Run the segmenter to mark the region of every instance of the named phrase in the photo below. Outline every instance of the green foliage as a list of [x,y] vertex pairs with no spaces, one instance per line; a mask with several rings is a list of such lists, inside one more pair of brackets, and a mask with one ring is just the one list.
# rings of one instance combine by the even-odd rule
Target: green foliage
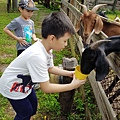
[[120,17],[120,11],[117,10],[113,11],[112,11],[108,9],[106,12],[106,16],[107,15],[109,19],[114,20],[116,16]]
[[54,51],[53,51],[54,65],[57,66],[60,64],[62,64],[62,60],[64,56],[65,57],[69,58],[73,57],[71,53],[71,51],[69,46],[70,45],[66,46],[66,48],[58,52]]
[[45,116],[49,115],[51,119],[55,118],[60,115],[60,105],[58,101],[58,94],[57,93],[55,94],[47,94],[43,92],[40,90],[38,91],[36,91],[36,92],[38,99],[38,103],[40,107],[38,107],[38,112],[39,114],[43,114],[43,116]]
[[72,113],[70,117],[69,115],[70,119],[71,120],[71,117],[74,118],[77,118],[75,117],[80,118],[82,118],[80,120],[86,119],[85,118],[85,108],[84,107],[85,105],[81,98],[82,98],[82,96],[80,92],[76,91],[74,99],[74,104],[73,104],[76,110],[76,115],[73,117],[74,113],[73,115]]
[[106,11],[106,14],[112,14],[110,15],[118,14],[119,16],[120,12],[120,11],[117,10],[113,11],[109,9]]
[[57,2],[51,2],[50,9],[53,10],[60,10],[61,5],[60,7],[60,1],[55,1]]

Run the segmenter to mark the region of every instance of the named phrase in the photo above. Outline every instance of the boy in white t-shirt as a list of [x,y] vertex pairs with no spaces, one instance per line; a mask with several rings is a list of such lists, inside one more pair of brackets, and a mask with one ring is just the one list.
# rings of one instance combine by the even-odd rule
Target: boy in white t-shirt
[[[36,115],[37,107],[37,98],[35,93],[33,87],[35,83],[40,83],[40,87],[44,92],[49,93],[62,92],[71,90],[77,88],[81,85],[85,83],[85,80],[76,80],[74,76],[74,71],[71,71],[63,70],[59,68],[54,66],[53,61],[52,54],[52,50],[59,51],[67,46],[68,39],[72,36],[71,35],[75,33],[74,27],[73,26],[69,18],[64,13],[60,12],[53,12],[44,19],[42,23],[42,39],[41,41],[39,40],[24,51],[16,58],[11,62],[11,63],[6,69],[1,77],[0,82],[0,93],[7,98],[10,102],[16,113],[14,120],[30,120],[35,113]],[[67,84],[54,84],[50,83],[49,79],[49,73],[55,74],[57,75],[73,77],[73,79],[71,83]]]

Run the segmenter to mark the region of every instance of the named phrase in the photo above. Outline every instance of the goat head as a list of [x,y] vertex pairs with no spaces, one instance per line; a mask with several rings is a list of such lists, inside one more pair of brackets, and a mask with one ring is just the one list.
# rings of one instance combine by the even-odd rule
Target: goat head
[[[86,6],[81,4],[79,5],[81,5],[83,9],[83,13],[80,18],[80,19],[77,24],[76,27],[76,31],[77,31],[80,36],[83,36],[83,43],[84,43],[88,44],[86,42],[88,41],[86,41],[90,34],[93,30],[94,28],[95,33],[98,34],[102,31],[103,27],[103,22],[99,15],[97,14],[96,13],[97,10],[101,7],[107,4],[99,4],[93,7],[91,11],[88,11]],[[83,29],[82,31],[83,35],[80,35],[79,33],[82,33],[80,31],[81,25]]]
[[92,70],[96,68],[96,80],[98,81],[103,80],[108,73],[109,71],[109,64],[107,59],[107,55],[111,53],[112,52],[119,52],[120,50],[120,36],[114,36],[106,38],[106,40],[100,40],[95,42],[91,44],[86,47],[82,54],[81,63],[81,72],[84,74],[89,74]]
[[108,73],[109,71],[109,64],[105,54],[101,48],[94,49],[93,51],[90,46],[86,48],[82,54],[81,65],[81,72],[84,74],[89,74],[95,67],[96,69],[96,80],[98,81],[103,80]]

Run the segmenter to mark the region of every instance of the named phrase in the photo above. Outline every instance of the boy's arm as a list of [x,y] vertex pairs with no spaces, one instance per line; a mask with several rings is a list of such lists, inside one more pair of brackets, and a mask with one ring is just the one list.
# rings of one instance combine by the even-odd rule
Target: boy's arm
[[39,40],[39,37],[38,39],[34,33],[32,36],[32,38],[35,42]]
[[74,71],[72,71],[64,70],[55,66],[51,68],[49,68],[48,72],[49,70],[49,74],[50,73],[58,75],[65,76],[73,77]]
[[62,92],[67,91],[78,88],[80,86],[83,84],[85,84],[86,80],[78,80],[74,78],[76,77],[74,77],[71,83],[67,84],[55,84],[48,82],[50,81],[42,82],[41,81],[40,86],[41,90],[42,90],[47,93],[49,93]]
[[27,41],[26,43],[25,38],[19,37],[18,37],[15,35],[13,35],[15,34],[6,27],[4,28],[4,32],[17,41],[22,45],[27,45]]
[[6,33],[11,37],[16,40],[18,40],[18,37],[14,35],[12,31],[10,31],[6,26],[4,29],[5,34]]

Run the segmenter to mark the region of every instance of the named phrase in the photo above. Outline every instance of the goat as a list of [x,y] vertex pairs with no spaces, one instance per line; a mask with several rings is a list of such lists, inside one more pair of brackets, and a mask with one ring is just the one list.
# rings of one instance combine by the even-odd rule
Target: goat
[[101,15],[96,14],[96,11],[102,6],[107,5],[105,4],[100,4],[93,7],[91,11],[88,11],[86,6],[81,4],[80,5],[82,6],[83,10],[83,14],[81,16],[79,22],[78,20],[76,31],[80,31],[78,30],[82,27],[79,26],[82,26],[83,28],[83,42],[84,44],[88,44],[90,43],[90,39],[88,40],[86,39],[90,36],[91,32],[93,34],[92,30],[93,31],[94,29],[95,34],[99,34],[102,30],[109,38],[111,36],[120,35],[120,25],[117,24],[113,22],[108,21],[107,19],[100,16]]
[[100,40],[95,42],[91,44],[86,47],[82,54],[81,63],[81,72],[84,74],[89,74],[95,67],[96,69],[96,80],[99,81],[103,80],[108,73],[109,71],[109,64],[106,56],[112,52],[120,51],[120,36],[111,36],[113,37],[109,37],[104,40]]
[[[91,44],[86,47],[82,54],[81,63],[81,72],[84,74],[89,74],[92,70],[96,68],[96,81],[100,81],[105,79],[105,78],[109,72],[109,63],[106,56],[110,54],[112,52],[116,52],[120,51],[120,36],[111,36],[113,37],[109,37],[104,40],[100,40],[95,42]],[[109,88],[105,90],[106,95],[108,95],[108,92],[111,92],[113,89],[117,81],[118,83],[119,79],[117,76],[114,81],[111,84]],[[113,100],[120,95],[120,89],[118,89],[113,96],[108,99],[111,105],[112,102],[113,104]]]

